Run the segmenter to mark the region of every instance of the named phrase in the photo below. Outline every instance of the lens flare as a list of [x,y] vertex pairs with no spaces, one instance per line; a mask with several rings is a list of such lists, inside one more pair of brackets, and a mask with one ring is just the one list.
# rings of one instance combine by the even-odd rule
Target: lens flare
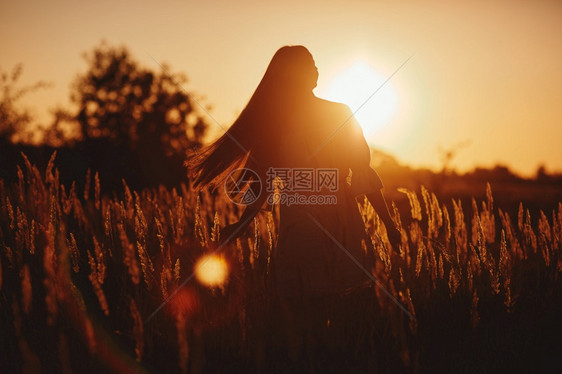
[[193,316],[199,309],[200,303],[197,295],[193,289],[188,287],[184,286],[176,292],[176,293],[170,301],[169,306],[174,315]]
[[194,269],[197,280],[202,284],[211,288],[223,286],[227,280],[228,274],[228,265],[224,257],[212,254],[208,254],[200,257],[195,264]]

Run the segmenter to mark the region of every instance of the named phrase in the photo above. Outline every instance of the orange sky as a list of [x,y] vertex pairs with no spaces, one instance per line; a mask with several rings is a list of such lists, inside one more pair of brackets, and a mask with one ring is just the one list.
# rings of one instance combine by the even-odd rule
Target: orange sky
[[313,53],[320,73],[317,93],[320,97],[334,76],[353,61],[362,60],[387,77],[409,56],[414,56],[391,80],[399,96],[398,113],[386,129],[368,141],[392,153],[403,162],[414,166],[439,166],[439,147],[449,148],[466,141],[470,143],[459,151],[452,165],[463,171],[476,165],[490,166],[500,162],[530,176],[542,162],[550,170],[562,171],[562,3],[555,0],[525,1],[347,1],[304,1],[287,0],[283,2],[231,1],[110,1],[82,2],[59,0],[48,2],[23,0],[0,4],[0,67],[7,70],[19,61],[25,64],[23,83],[41,79],[55,82],[54,88],[29,96],[28,105],[34,107],[39,119],[47,123],[48,109],[58,104],[68,105],[69,86],[75,75],[87,68],[80,53],[90,50],[104,38],[111,44],[128,46],[135,57],[148,67],[159,69],[150,56],[169,63],[174,71],[184,71],[190,79],[186,88],[206,97],[206,103],[213,105],[212,116],[225,128],[248,100],[276,49],[284,44],[304,44]]

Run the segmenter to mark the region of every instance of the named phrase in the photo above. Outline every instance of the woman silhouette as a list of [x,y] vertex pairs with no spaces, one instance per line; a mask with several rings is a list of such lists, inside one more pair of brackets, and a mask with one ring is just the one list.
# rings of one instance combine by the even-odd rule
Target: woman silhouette
[[266,203],[272,203],[272,181],[277,180],[280,218],[278,242],[272,255],[276,292],[282,307],[287,331],[292,331],[293,341],[318,332],[318,326],[325,326],[330,316],[325,301],[359,290],[372,283],[373,259],[368,258],[373,249],[355,198],[365,194],[385,225],[389,240],[395,248],[400,242],[400,232],[393,223],[381,190],[383,185],[378,175],[370,166],[370,152],[360,127],[347,106],[317,98],[312,91],[317,85],[318,72],[311,53],[303,46],[284,46],[275,53],[260,83],[243,111],[226,133],[215,142],[189,159],[187,164],[193,174],[195,186],[219,185],[231,171],[244,167],[251,170],[256,174],[239,175],[238,183],[247,182],[256,199],[247,205],[239,221],[224,228],[220,235],[223,244],[239,236]]

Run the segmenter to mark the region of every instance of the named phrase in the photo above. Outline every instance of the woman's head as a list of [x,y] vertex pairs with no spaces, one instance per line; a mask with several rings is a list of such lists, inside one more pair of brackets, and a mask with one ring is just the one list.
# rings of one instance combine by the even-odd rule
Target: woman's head
[[[281,131],[287,131],[288,119],[293,112],[301,105],[307,105],[306,96],[310,96],[317,83],[318,73],[313,57],[304,46],[285,46],[277,50],[270,62],[263,77],[247,105],[227,132],[212,144],[196,153],[189,155],[186,164],[194,178],[194,186],[218,185],[234,168],[246,166],[249,160],[266,162],[276,156],[271,154],[277,148],[271,143],[278,139]],[[267,165],[254,165],[254,167],[263,167]]]
[[309,92],[316,87],[318,76],[318,72],[313,58],[308,49],[300,45],[294,46],[285,46],[277,50],[269,64],[261,83],[272,84],[276,85],[270,89],[289,93]]

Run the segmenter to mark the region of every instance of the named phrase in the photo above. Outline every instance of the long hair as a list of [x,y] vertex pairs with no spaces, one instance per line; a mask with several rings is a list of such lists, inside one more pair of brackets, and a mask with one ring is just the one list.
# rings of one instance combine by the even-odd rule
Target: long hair
[[281,129],[287,125],[287,117],[290,113],[292,108],[305,93],[310,93],[315,86],[318,76],[312,56],[304,46],[285,46],[279,49],[274,55],[268,66],[264,75],[246,106],[232,125],[220,138],[208,146],[189,155],[185,164],[193,180],[194,187],[216,186],[223,182],[231,171],[249,165],[268,163],[274,155],[269,154],[275,149],[272,144],[281,133]]

